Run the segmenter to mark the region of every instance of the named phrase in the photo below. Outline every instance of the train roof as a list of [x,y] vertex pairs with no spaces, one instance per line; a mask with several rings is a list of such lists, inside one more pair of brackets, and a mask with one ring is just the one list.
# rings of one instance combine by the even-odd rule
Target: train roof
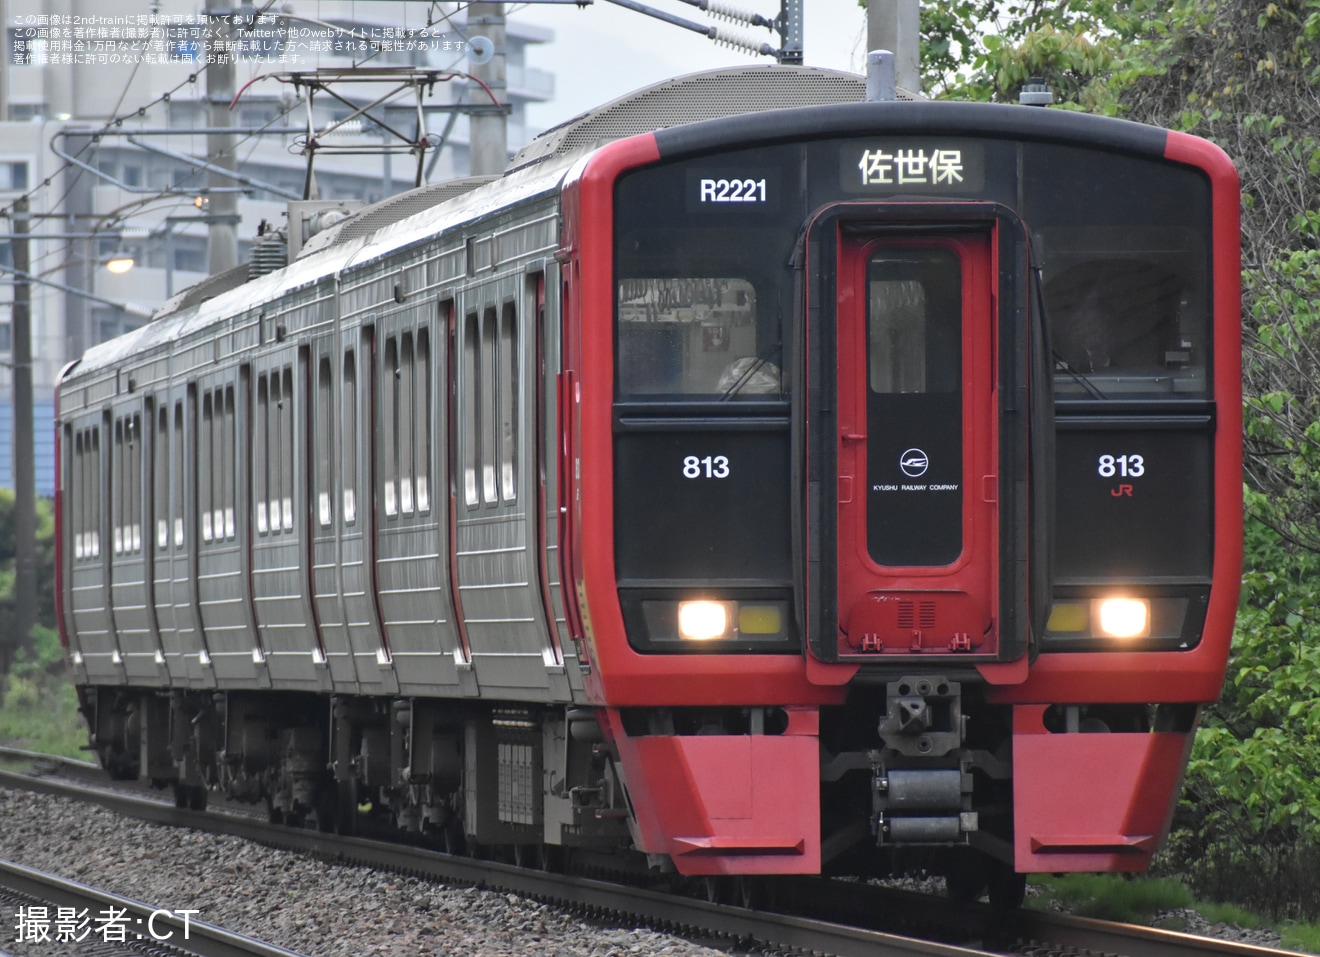
[[1154,153],[1162,150],[1167,132],[1140,124],[1058,110],[931,101],[900,89],[901,102],[863,103],[865,78],[823,68],[758,65],[699,72],[642,88],[548,130],[518,152],[502,175],[459,179],[423,186],[364,208],[309,239],[293,262],[268,274],[247,280],[246,264],[196,284],[164,304],[146,327],[90,349],[76,367],[78,373],[116,365],[127,355],[185,337],[350,268],[556,190],[573,164],[582,156],[614,140],[654,131],[662,157],[690,154],[743,142],[862,133],[878,125],[898,131],[945,131],[955,127],[970,133],[1038,139],[1081,140],[1126,151]]
[[[866,80],[855,74],[814,67],[755,65],[685,75],[640,89],[547,130],[517,153],[508,167],[514,170],[557,156],[581,153],[621,138],[702,121],[775,110],[859,102],[864,98]],[[920,96],[900,89],[900,100],[918,100]]]

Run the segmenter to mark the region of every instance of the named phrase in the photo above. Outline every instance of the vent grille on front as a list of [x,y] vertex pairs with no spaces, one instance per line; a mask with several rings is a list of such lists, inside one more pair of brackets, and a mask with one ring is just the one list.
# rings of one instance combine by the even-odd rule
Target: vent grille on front
[[936,603],[932,601],[913,602],[909,601],[904,601],[899,603],[897,618],[898,628],[928,630],[935,628],[937,619],[936,612]]

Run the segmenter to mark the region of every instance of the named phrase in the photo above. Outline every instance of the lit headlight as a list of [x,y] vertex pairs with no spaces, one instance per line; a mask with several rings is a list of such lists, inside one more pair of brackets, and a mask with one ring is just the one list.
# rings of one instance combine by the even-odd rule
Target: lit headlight
[[[684,598],[643,599],[635,604],[625,602],[624,607],[630,642],[641,650],[676,652],[684,646],[693,652],[703,645],[721,653],[747,651],[789,651],[794,641],[789,602],[777,597],[735,599],[720,597]],[[635,608],[640,614],[630,613]]]
[[1204,614],[1204,597],[1198,594],[1195,606],[1188,597],[1115,595],[1057,596],[1052,603],[1043,638],[1045,650],[1114,650],[1140,648],[1186,649],[1194,646],[1199,637],[1200,616]]
[[736,603],[705,600],[678,602],[678,636],[684,640],[705,641],[722,639],[730,636],[730,626],[736,613]]
[[1116,597],[1094,600],[1093,611],[1096,632],[1101,636],[1121,639],[1145,637],[1150,634],[1150,605],[1148,600]]

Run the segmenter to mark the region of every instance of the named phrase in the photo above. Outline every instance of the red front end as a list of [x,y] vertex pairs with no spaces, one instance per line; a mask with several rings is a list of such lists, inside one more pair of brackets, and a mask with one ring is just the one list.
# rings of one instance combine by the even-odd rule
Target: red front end
[[1201,704],[1216,699],[1227,659],[1240,567],[1240,440],[1236,175],[1222,153],[1201,141],[1110,121],[1005,108],[891,103],[763,115],[732,125],[707,124],[619,141],[578,163],[564,187],[565,438],[560,465],[569,620],[591,669],[586,684],[629,799],[634,844],[690,875],[883,871],[907,863],[983,874],[985,860],[1011,872],[1143,869],[1165,835]]

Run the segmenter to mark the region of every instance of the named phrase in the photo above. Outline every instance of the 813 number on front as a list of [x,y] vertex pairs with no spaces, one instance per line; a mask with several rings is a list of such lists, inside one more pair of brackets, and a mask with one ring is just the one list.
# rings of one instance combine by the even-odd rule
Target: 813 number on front
[[1143,456],[1139,454],[1116,455],[1104,454],[1099,456],[1097,464],[1097,472],[1099,476],[1104,478],[1119,477],[1142,477],[1145,472],[1145,465]]
[[727,456],[721,455],[700,457],[693,455],[684,457],[682,473],[685,478],[690,479],[708,478],[717,479],[723,479],[730,476],[730,464]]

